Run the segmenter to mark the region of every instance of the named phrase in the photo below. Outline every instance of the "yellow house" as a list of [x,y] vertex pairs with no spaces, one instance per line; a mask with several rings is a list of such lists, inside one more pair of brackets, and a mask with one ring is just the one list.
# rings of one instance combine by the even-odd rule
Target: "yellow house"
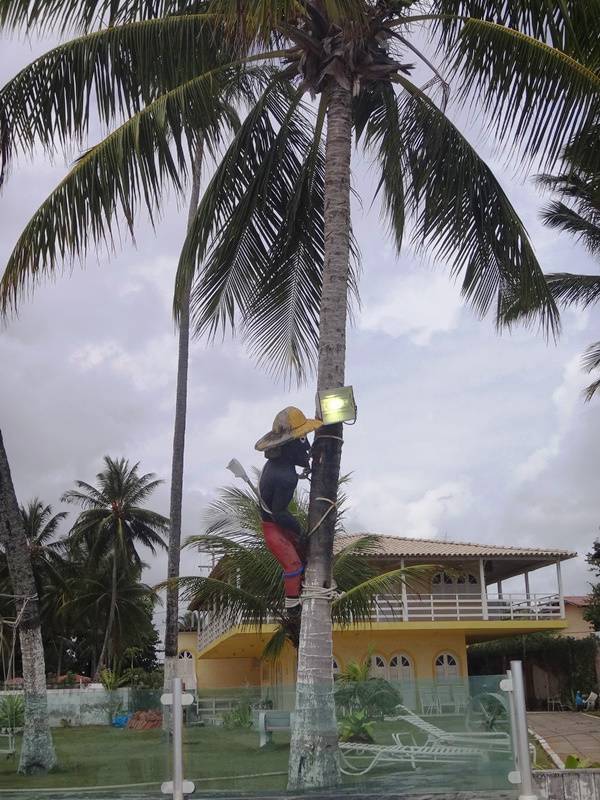
[[[384,571],[415,564],[436,565],[436,571],[419,593],[403,588],[401,597],[380,597],[369,622],[342,629],[336,626],[333,633],[334,671],[342,670],[351,660],[362,660],[371,652],[373,674],[401,682],[406,704],[416,706],[415,681],[452,682],[467,677],[467,644],[518,634],[551,630],[559,631],[567,627],[565,600],[562,589],[561,562],[574,557],[576,553],[564,550],[494,546],[446,541],[382,536],[378,551],[367,555]],[[249,685],[281,703],[286,689],[294,683],[296,666],[294,649],[288,646],[276,664],[260,660],[264,645],[275,629],[275,625],[264,625],[262,630],[246,626],[231,626],[207,609],[198,609],[198,631],[180,634],[179,643],[181,673],[187,684],[205,692]],[[537,595],[530,591],[529,573],[550,566],[554,568],[556,591]],[[522,592],[505,591],[502,583],[519,576],[523,579]],[[344,547],[356,534],[339,537],[336,548]]]

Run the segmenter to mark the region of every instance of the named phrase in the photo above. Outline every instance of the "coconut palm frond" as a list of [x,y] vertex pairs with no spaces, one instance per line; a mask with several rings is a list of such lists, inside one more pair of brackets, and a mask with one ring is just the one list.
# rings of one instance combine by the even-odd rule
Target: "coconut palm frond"
[[345,544],[343,535],[337,539],[338,546],[342,544],[341,548],[337,550],[333,564],[333,578],[341,592],[350,588],[363,583],[376,575],[376,571],[368,556],[376,553],[380,546],[381,537],[374,535],[366,534]]
[[590,60],[600,53],[600,0],[562,0],[558,2],[524,2],[518,0],[444,0],[433,0],[432,7],[440,15],[435,27],[440,36],[440,47],[448,48],[454,45],[467,18],[481,19],[514,28],[535,39],[547,42],[556,48],[579,58]]
[[117,117],[130,116],[164,93],[232,58],[212,46],[217,33],[213,17],[200,14],[187,15],[150,20],[104,29],[62,44],[44,54],[23,69],[0,89],[0,100],[2,127],[8,138],[8,146],[3,168],[7,169],[12,152],[22,151],[29,153],[40,143],[52,153],[60,146],[71,145],[74,140],[80,143],[88,131],[90,104],[96,108],[101,122],[106,125],[112,125]]
[[[491,171],[460,132],[426,95],[401,75],[396,79],[406,92],[397,99],[397,110],[387,100],[366,124],[365,134],[367,145],[380,154],[390,130],[401,143],[401,153],[392,170],[385,169],[389,159],[382,155],[382,181],[387,197],[396,195],[408,208],[414,220],[415,242],[446,263],[451,263],[452,276],[462,276],[462,293],[478,313],[484,315],[494,306],[498,324],[504,321],[499,311],[506,302],[506,296],[519,297],[521,304],[528,309],[527,321],[537,321],[546,332],[556,333],[558,326],[558,312],[524,227],[512,205]],[[396,222],[392,204],[389,200],[386,205],[391,226]],[[404,158],[401,170],[396,166]]]
[[600,342],[595,342],[587,348],[582,359],[582,365],[585,371],[590,372],[600,368]]
[[590,384],[586,388],[584,395],[586,401],[591,401],[592,399],[600,389],[600,379]]
[[189,279],[190,272],[199,273],[192,295],[193,320],[197,335],[204,332],[213,337],[233,326],[240,311],[242,331],[250,351],[263,366],[268,365],[277,374],[289,372],[300,381],[315,359],[318,339],[318,312],[323,254],[323,157],[318,139],[313,137],[308,108],[302,105],[300,95],[275,79],[242,124],[206,190],[187,238],[180,262],[177,283],[179,292]]
[[600,111],[600,58],[589,65],[541,41],[501,24],[470,18],[462,28],[451,56],[453,72],[464,88],[461,99],[472,98],[489,119],[490,128],[501,141],[511,145],[517,142],[529,158],[538,158],[547,164],[553,163],[561,154],[564,148],[584,125],[597,117]]
[[557,301],[567,306],[579,306],[583,308],[600,301],[600,276],[582,274],[555,273],[547,275],[547,279],[550,290]]
[[202,118],[213,125],[222,109],[214,94],[216,82],[222,87],[226,74],[235,81],[236,68],[217,68],[180,85],[147,105],[80,158],[70,172],[35,213],[20,236],[9,260],[0,284],[0,311],[6,312],[11,307],[15,308],[24,290],[73,259],[84,255],[91,245],[112,247],[122,219],[130,231],[141,209],[145,209],[154,225],[163,193],[168,186],[181,193],[189,167],[189,149],[198,134],[197,121]]
[[290,637],[289,630],[282,624],[280,624],[264,646],[261,656],[261,659],[267,661],[276,661],[281,657],[284,648]]
[[571,234],[585,246],[591,254],[600,253],[600,220],[593,221],[583,216],[560,201],[553,201],[541,212],[542,219],[549,227],[561,230]]
[[335,622],[345,626],[355,623],[368,621],[373,617],[374,608],[380,605],[384,607],[391,601],[401,601],[401,590],[403,584],[410,588],[412,592],[417,592],[427,586],[427,581],[440,567],[433,565],[412,565],[372,576],[364,582],[349,589],[332,603],[332,613]]
[[[215,614],[224,619],[231,625],[250,625],[260,627],[265,624],[273,609],[269,597],[265,594],[258,594],[246,588],[212,577],[180,577],[176,583],[181,592],[182,599],[187,602],[190,610],[200,610],[204,608],[211,608]],[[166,587],[166,581],[155,587],[158,591]]]
[[161,17],[191,13],[206,12],[207,0],[118,0],[53,0],[49,3],[45,0],[0,0],[0,25],[6,28],[47,33],[51,31],[61,32],[119,25],[139,20],[150,20]]

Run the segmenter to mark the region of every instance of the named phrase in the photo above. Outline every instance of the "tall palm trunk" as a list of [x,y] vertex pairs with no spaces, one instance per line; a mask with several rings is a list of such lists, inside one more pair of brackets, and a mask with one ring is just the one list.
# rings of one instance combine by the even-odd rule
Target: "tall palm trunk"
[[98,675],[105,665],[107,657],[111,634],[113,629],[117,602],[118,578],[118,564],[116,551],[113,547],[112,577],[111,582],[111,596],[108,619],[101,651],[97,666]]
[[[340,781],[336,718],[333,691],[332,652],[332,627],[330,599],[321,597],[311,587],[326,589],[332,586],[333,540],[336,516],[335,509],[322,518],[337,498],[342,444],[342,424],[320,429],[315,438],[309,513],[309,529],[314,531],[310,540],[298,656],[295,721],[290,750],[288,789],[331,787]],[[347,302],[350,247],[350,174],[352,129],[350,92],[332,81],[329,88],[327,124],[324,221],[325,229],[325,252],[319,335],[318,390],[344,386]]]
[[[190,324],[190,299],[192,284],[192,276],[182,296],[179,329],[178,363],[172,460],[170,506],[170,524],[168,548],[168,581],[179,578],[180,562],[182,504],[188,379]],[[170,691],[170,682],[176,671],[178,651],[178,633],[179,599],[177,586],[168,584],[166,594],[166,610],[164,684],[165,691]],[[192,182],[188,216],[188,230],[192,224],[199,200],[203,151],[202,140],[197,146],[194,156]],[[167,721],[165,714],[165,726]]]
[[22,659],[25,706],[25,723],[18,772],[26,774],[48,771],[56,765],[56,757],[49,722],[47,699],[45,662],[39,611],[39,603],[27,541],[19,508],[12,481],[8,460],[0,431],[0,543],[5,549],[13,591],[21,597],[16,600],[17,615],[20,619],[18,628]]

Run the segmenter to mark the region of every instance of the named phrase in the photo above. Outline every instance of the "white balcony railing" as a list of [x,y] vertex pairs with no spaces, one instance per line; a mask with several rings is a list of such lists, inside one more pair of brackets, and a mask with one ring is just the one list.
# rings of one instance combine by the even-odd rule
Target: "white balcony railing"
[[[563,615],[559,594],[524,594],[504,593],[500,595],[489,595],[483,598],[478,593],[445,595],[435,594],[408,594],[405,601],[396,596],[379,596],[373,610],[372,621],[377,622],[456,621],[544,620],[560,619]],[[203,650],[232,628],[231,622],[220,615],[208,613],[203,620],[202,627],[198,634],[198,650]]]

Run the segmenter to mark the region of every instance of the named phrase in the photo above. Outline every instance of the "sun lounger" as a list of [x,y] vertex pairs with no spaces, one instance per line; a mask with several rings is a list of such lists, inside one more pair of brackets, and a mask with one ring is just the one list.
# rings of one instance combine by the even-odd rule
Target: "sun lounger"
[[396,740],[395,745],[384,745],[353,743],[340,743],[341,771],[347,775],[359,776],[364,775],[377,766],[385,766],[407,763],[415,770],[419,764],[435,763],[458,764],[471,763],[475,760],[485,760],[487,754],[473,747],[459,747],[436,743],[421,745],[406,745]]
[[404,706],[400,705],[396,707],[403,713],[386,719],[386,721],[402,721],[427,734],[426,744],[438,743],[459,746],[473,746],[481,750],[497,752],[512,752],[511,738],[507,732],[478,732],[446,731],[417,715]]

